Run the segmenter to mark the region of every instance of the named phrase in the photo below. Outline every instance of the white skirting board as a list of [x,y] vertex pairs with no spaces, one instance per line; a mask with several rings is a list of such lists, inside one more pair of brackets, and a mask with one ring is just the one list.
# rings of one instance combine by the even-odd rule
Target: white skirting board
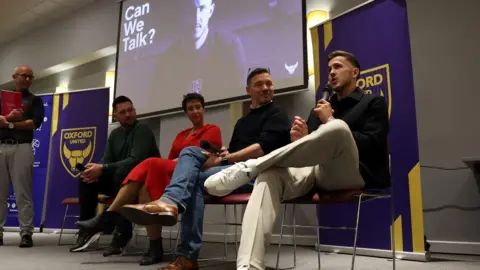
[[[406,260],[426,262],[430,260],[430,253],[397,252],[396,253],[396,259]],[[392,251],[384,250],[361,248],[357,248],[356,253],[362,256],[368,256],[384,258],[392,258]],[[316,239],[316,235],[296,235],[296,244],[300,246],[309,246],[317,248]],[[324,252],[348,254],[353,254],[353,248],[351,247],[320,245],[321,251]],[[204,232],[203,236],[204,242],[224,242],[224,234],[222,233]],[[177,234],[176,227],[172,230],[163,230],[162,236],[166,239],[170,238],[170,231],[173,239]],[[293,235],[283,235],[282,245],[293,245]],[[226,238],[228,243],[234,243],[235,239],[235,233],[227,233]],[[280,235],[274,234],[271,239],[271,244],[278,244],[280,241]],[[138,228],[136,232],[139,236],[147,234],[143,228]],[[240,233],[238,233],[237,238],[240,242]]]
[[476,255],[480,255],[480,243],[476,242],[463,242],[445,241],[427,240],[431,244],[430,251],[434,253],[444,253],[461,254]]

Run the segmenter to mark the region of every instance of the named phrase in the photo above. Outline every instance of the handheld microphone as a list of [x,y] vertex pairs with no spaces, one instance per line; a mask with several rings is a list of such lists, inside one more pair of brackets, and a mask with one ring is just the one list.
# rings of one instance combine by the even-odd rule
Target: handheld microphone
[[333,90],[332,86],[331,85],[327,83],[324,87],[322,98],[324,100],[329,101],[330,98],[332,94]]
[[203,149],[208,150],[215,153],[220,153],[222,152],[221,149],[216,146],[212,144],[208,141],[204,140],[201,140],[200,143],[200,145]]
[[78,171],[85,171],[86,169],[86,167],[82,164],[81,163],[77,163],[75,166]]

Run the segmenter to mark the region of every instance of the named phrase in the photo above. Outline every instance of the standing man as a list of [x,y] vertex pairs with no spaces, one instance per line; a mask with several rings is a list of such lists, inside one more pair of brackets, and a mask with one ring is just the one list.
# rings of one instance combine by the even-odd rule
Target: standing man
[[280,211],[281,201],[303,196],[315,188],[322,190],[334,190],[368,188],[385,188],[390,186],[390,179],[387,143],[387,135],[389,131],[388,111],[384,98],[380,96],[367,96],[355,85],[360,73],[360,64],[353,54],[343,51],[335,51],[328,55],[328,80],[335,93],[330,100],[320,100],[312,111],[307,122],[296,116],[290,132],[292,143],[260,158],[237,163],[233,166],[210,177],[204,184],[209,193],[218,196],[224,196],[246,183],[253,177],[257,176],[253,191],[245,211],[237,263],[237,270],[265,270],[264,255],[268,247],[274,223]]
[[[44,118],[44,106],[41,98],[34,96],[29,90],[32,84],[34,77],[32,69],[29,66],[23,65],[15,68],[12,77],[15,81],[16,86],[15,91],[22,93],[22,109],[12,111],[8,116],[0,116],[0,200],[3,205],[0,208],[0,245],[3,245],[3,227],[5,223],[8,210],[7,207],[7,201],[10,189],[10,183],[13,184],[16,200],[18,207],[18,216],[20,227],[20,235],[21,237],[20,248],[33,247],[32,233],[33,235],[33,223],[34,213],[32,195],[32,177],[34,157],[32,149],[32,143],[34,130],[40,127]],[[1,97],[0,99],[0,112],[1,110]]]
[[[86,170],[82,172],[79,184],[80,216],[80,224],[95,217],[98,203],[98,193],[114,197],[116,196],[124,179],[135,166],[144,160],[151,157],[160,157],[160,153],[153,132],[145,125],[138,122],[135,109],[131,100],[127,97],[123,96],[119,96],[114,100],[112,105],[114,114],[121,126],[112,131],[108,139],[104,155],[98,164],[90,163],[86,165]],[[132,224],[122,217],[112,217],[116,226],[116,231],[109,247],[104,251],[103,255],[108,256],[121,254],[132,237]],[[81,225],[79,235],[75,246],[70,249],[71,252],[82,251],[98,238],[100,233],[85,230]]]
[[[207,155],[202,148],[194,147],[186,147],[181,152],[170,183],[159,200],[143,205],[126,205],[118,211],[135,223],[146,225],[151,224],[158,224],[169,226],[176,224],[178,213],[182,213],[181,233],[180,240],[176,249],[176,259],[167,266],[160,269],[165,270],[174,270],[199,269],[197,260],[202,243],[204,209],[203,184],[208,177],[228,167],[235,163],[262,156],[289,143],[290,120],[284,110],[272,101],[274,90],[273,80],[268,69],[258,68],[250,72],[247,79],[246,91],[251,98],[251,111],[236,122],[228,150],[223,147],[221,155]],[[248,182],[247,184],[236,191],[250,192],[252,187]]]

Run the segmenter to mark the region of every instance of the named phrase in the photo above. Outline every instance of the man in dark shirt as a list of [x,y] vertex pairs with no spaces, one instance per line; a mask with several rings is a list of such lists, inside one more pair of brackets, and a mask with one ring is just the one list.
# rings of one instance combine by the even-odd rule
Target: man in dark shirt
[[210,177],[204,184],[210,194],[224,196],[246,183],[253,177],[257,177],[254,188],[244,215],[249,218],[242,225],[242,233],[237,260],[237,269],[264,269],[264,256],[277,214],[280,213],[280,204],[282,200],[292,199],[306,194],[316,186],[322,190],[337,190],[363,188],[365,185],[370,188],[384,188],[390,185],[387,145],[387,137],[389,126],[387,106],[383,97],[367,96],[355,86],[360,70],[360,64],[354,55],[343,51],[335,51],[328,56],[329,82],[335,93],[331,99],[331,103],[323,99],[318,102],[309,118],[308,125],[301,117],[296,117],[290,132],[292,143],[260,158],[239,163]]
[[[22,93],[22,109],[15,110],[6,116],[0,116],[0,201],[6,202],[9,195],[10,187],[11,182],[14,188],[18,210],[18,217],[20,225],[20,230],[21,240],[20,247],[33,247],[33,242],[32,238],[33,230],[33,221],[34,215],[32,195],[32,175],[34,158],[31,145],[32,143],[34,130],[40,127],[44,118],[44,106],[42,100],[29,92],[34,77],[32,69],[27,66],[17,66],[12,77],[15,81],[16,87],[15,91]],[[0,245],[3,245],[3,226],[6,221],[7,211],[6,203],[0,207]],[[0,112],[1,110],[1,97],[0,99]]]
[[[144,160],[151,157],[160,157],[160,155],[154,134],[146,125],[139,123],[136,117],[136,113],[131,100],[124,96],[119,96],[114,100],[113,105],[114,115],[120,124],[120,126],[112,131],[108,139],[104,155],[98,164],[92,163],[86,165],[86,170],[81,173],[82,181],[79,181],[80,221],[89,220],[95,217],[99,193],[115,197],[123,181],[130,171],[138,164]],[[104,256],[116,255],[122,253],[123,249],[132,237],[132,227],[131,223],[121,217],[116,219],[116,232],[110,245],[104,252]],[[73,252],[83,251],[86,248],[99,237],[99,233],[93,233],[81,227],[76,245],[69,250]]]
[[[290,142],[289,133],[290,121],[285,112],[272,101],[274,88],[271,75],[267,69],[260,68],[254,70],[248,75],[246,89],[251,98],[251,111],[236,123],[228,150],[223,148],[221,154],[209,154],[199,147],[188,147],[182,150],[170,183],[165,190],[163,196],[158,200],[145,205],[126,205],[119,212],[133,222],[144,225],[159,224],[166,226],[173,226],[177,221],[178,213],[182,213],[182,218],[180,242],[176,251],[177,259],[164,269],[189,269],[198,268],[197,260],[202,241],[204,206],[204,196],[203,183],[210,176],[238,162],[262,156]],[[236,190],[251,191],[252,186],[248,184]]]

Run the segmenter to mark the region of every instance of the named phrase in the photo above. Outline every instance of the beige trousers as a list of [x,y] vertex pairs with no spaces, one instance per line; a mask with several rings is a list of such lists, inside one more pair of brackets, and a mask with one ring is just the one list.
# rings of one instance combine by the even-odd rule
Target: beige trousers
[[237,261],[238,269],[265,269],[264,256],[269,245],[274,223],[280,212],[281,201],[298,197],[307,194],[315,185],[324,190],[334,190],[354,188],[360,188],[364,186],[364,182],[359,172],[359,164],[358,151],[353,137],[347,124],[341,120],[335,120],[321,126],[314,132],[290,144],[276,150],[265,156],[258,159],[257,167],[261,173],[257,176],[254,188],[243,218],[241,239]]

